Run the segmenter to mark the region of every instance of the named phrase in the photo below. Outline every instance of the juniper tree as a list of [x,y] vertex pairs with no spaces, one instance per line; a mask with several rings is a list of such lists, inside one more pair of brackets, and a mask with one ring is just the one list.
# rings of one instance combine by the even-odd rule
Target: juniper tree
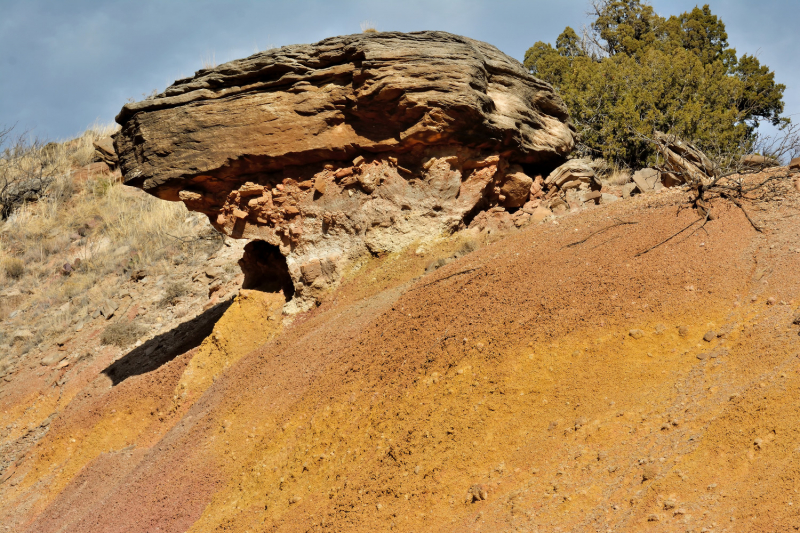
[[735,49],[729,47],[724,23],[712,13],[708,5],[668,18],[657,15],[649,5],[639,0],[604,0],[593,3],[595,17],[582,39],[568,26],[557,39],[555,48],[550,43],[537,42],[526,52],[524,65],[535,75],[554,85],[561,94],[581,135],[583,149],[595,155],[637,168],[652,163],[657,152],[647,140],[656,131],[668,131],[690,141],[713,156],[729,158],[752,147],[759,122],[766,121],[776,125],[786,124],[789,120],[782,117],[784,85],[775,83],[774,72],[750,55],[737,56]]

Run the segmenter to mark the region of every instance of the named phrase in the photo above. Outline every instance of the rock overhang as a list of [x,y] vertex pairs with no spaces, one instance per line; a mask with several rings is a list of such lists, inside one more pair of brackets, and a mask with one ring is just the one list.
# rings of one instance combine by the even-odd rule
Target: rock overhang
[[198,72],[193,77],[178,80],[161,94],[141,102],[126,104],[116,119],[122,127],[114,140],[125,182],[166,200],[183,201],[189,209],[204,212],[221,232],[239,238],[261,239],[281,249],[301,298],[310,286],[302,266],[315,261],[340,261],[365,250],[391,251],[422,237],[451,231],[477,210],[498,205],[519,208],[532,181],[524,175],[545,173],[564,161],[574,145],[574,134],[565,106],[550,85],[531,76],[520,63],[485,43],[443,32],[385,32],[333,37],[315,44],[286,46]]

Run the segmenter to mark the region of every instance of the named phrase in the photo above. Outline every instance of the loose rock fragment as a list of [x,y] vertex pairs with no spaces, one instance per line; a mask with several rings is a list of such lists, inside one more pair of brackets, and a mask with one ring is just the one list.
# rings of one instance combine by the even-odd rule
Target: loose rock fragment
[[644,336],[644,332],[640,329],[633,329],[629,331],[629,335],[633,338],[636,339],[640,339]]

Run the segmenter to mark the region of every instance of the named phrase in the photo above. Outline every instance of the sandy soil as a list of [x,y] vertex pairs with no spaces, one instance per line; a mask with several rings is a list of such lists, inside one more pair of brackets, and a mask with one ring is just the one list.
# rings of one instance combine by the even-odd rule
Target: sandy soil
[[[286,531],[793,531],[800,528],[800,326],[792,324],[800,309],[800,197],[788,188],[775,202],[746,205],[763,232],[755,231],[739,208],[722,201],[712,206],[715,218],[642,255],[638,255],[699,217],[685,206],[686,194],[677,190],[583,210],[516,231],[426,275],[429,262],[452,252],[467,235],[411,248],[402,254],[365,260],[320,307],[290,320],[278,316],[279,298],[261,293],[240,295],[202,345],[149,372],[110,385],[104,374],[84,385],[33,448],[2,474],[0,521],[15,531]],[[22,411],[29,397],[3,407]]]

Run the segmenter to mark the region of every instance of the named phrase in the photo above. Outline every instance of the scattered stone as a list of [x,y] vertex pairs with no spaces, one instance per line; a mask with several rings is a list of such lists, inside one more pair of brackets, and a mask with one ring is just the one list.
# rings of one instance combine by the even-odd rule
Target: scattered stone
[[646,168],[635,172],[632,177],[632,180],[640,192],[644,193],[654,191],[662,188],[656,186],[661,185],[661,174],[658,170],[650,168]]
[[468,493],[466,499],[467,503],[471,503],[479,501],[485,501],[488,497],[488,492],[486,486],[483,484],[474,484],[469,488]]
[[553,212],[549,209],[543,206],[537,206],[531,216],[531,220],[538,223],[553,215]]
[[501,194],[506,198],[501,202],[503,206],[511,208],[523,206],[528,200],[533,183],[533,179],[523,173],[521,168],[513,168],[514,172],[507,174],[504,182],[501,187]]
[[632,182],[631,183],[627,183],[622,186],[622,194],[624,199],[627,199],[634,195],[632,194],[638,190],[637,184]]
[[30,330],[26,329],[16,329],[11,336],[14,341],[27,341],[33,338],[33,334]]
[[667,327],[662,323],[660,323],[655,326],[655,330],[654,330],[657,335],[661,335],[662,334],[666,331]]
[[600,191],[586,191],[579,195],[580,198],[583,203],[593,202],[594,203],[598,203],[603,195]]
[[544,183],[550,186],[554,186],[560,189],[583,188],[589,188],[592,184],[598,189],[600,188],[595,176],[595,170],[590,166],[591,161],[586,159],[573,159],[556,168],[545,180]]
[[791,160],[789,164],[789,169],[797,171],[800,170],[800,157],[796,157]]
[[711,342],[713,340],[717,338],[717,334],[713,331],[707,331],[703,337],[703,340],[707,342]]
[[66,357],[67,354],[61,352],[56,352],[42,359],[39,363],[43,366],[51,366],[59,362]]
[[615,202],[621,199],[617,196],[613,194],[606,193],[602,193],[600,200],[601,205],[602,204],[607,204]]
[[629,331],[629,335],[633,338],[639,340],[637,339],[641,339],[644,335],[644,332],[640,329],[633,329]]
[[707,353],[703,352],[696,355],[697,359],[702,361],[703,360],[707,359],[709,357],[709,353]]
[[647,465],[644,469],[642,474],[642,478],[643,482],[654,479],[658,474],[658,470],[655,465]]
[[208,267],[204,270],[204,274],[211,279],[215,279],[219,278],[223,276],[224,272],[221,268],[212,266]]
[[683,337],[687,336],[689,333],[689,328],[686,326],[679,326],[678,329],[678,334]]
[[113,317],[116,311],[120,306],[115,302],[113,300],[107,299],[99,309],[100,312],[107,320]]
[[327,187],[327,182],[323,176],[317,176],[314,181],[314,188],[317,193],[321,195],[325,194]]
[[347,168],[342,168],[337,171],[334,175],[335,179],[340,179],[345,177],[350,176],[353,174],[353,168],[351,167],[345,167]]
[[118,165],[118,157],[114,148],[113,140],[110,136],[106,136],[93,142],[94,149],[95,147],[94,161],[99,162],[103,162],[112,170]]
[[648,517],[648,522],[658,522],[659,520],[659,516],[656,514],[650,514]]
[[762,169],[779,165],[775,158],[756,154],[749,154],[742,157],[740,161],[743,167],[751,169]]

